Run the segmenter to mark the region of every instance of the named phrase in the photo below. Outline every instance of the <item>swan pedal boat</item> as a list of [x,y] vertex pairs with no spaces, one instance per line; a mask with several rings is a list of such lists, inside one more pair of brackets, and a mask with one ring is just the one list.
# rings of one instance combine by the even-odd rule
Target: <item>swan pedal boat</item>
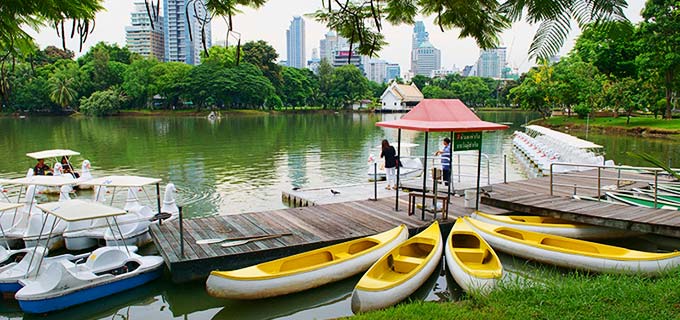
[[445,249],[445,256],[447,268],[459,286],[467,292],[476,292],[485,293],[491,291],[502,277],[503,269],[501,262],[493,249],[480,235],[476,233],[466,221],[462,218],[458,218],[451,230],[448,237]]
[[389,307],[405,299],[419,288],[425,282],[438,266],[443,250],[443,243],[439,226],[436,220],[432,225],[420,233],[400,244],[380,258],[364,275],[357,284],[353,292],[351,302],[352,310],[355,314]]
[[408,238],[408,230],[404,224],[382,233],[286,257],[233,271],[212,271],[206,282],[207,292],[212,296],[220,298],[241,299],[257,299],[284,295],[309,289],[350,277],[366,270],[384,254]]
[[530,231],[551,234],[565,237],[581,239],[603,239],[616,238],[639,235],[640,233],[632,231],[604,227],[578,223],[556,218],[540,216],[524,216],[512,215],[508,216],[494,215],[486,214],[478,211],[472,214],[472,218],[487,223]]
[[542,233],[534,232],[490,224],[465,217],[466,221],[495,249],[520,257],[558,266],[596,272],[630,274],[656,275],[680,265],[680,252],[664,253],[655,253],[638,251],[614,246]]
[[[84,259],[74,261],[67,259],[61,259],[49,264],[45,269],[41,269],[37,276],[19,280],[21,287],[14,296],[23,312],[30,313],[44,313],[63,309],[107,296],[142,285],[161,276],[164,262],[160,256],[141,256],[133,252],[127,247],[103,247],[95,250]],[[80,200],[72,200],[39,204],[38,208],[67,222],[96,219],[113,219],[115,224],[115,217],[125,214],[125,210],[103,205],[99,203]]]

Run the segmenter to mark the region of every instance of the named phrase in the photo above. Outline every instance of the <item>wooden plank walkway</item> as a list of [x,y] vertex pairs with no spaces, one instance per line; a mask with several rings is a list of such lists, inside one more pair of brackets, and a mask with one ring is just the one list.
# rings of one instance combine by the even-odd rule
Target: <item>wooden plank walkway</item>
[[[552,197],[549,193],[549,177],[540,178],[493,185],[493,192],[484,194],[479,202],[483,204],[512,211],[544,216],[550,216],[578,222],[676,237],[680,237],[680,211],[646,208],[592,201],[576,200],[571,198],[573,187],[565,186],[555,187]],[[634,187],[645,187],[649,183],[633,180],[651,180],[653,176],[635,173],[622,173],[619,180],[618,173],[607,172],[603,171],[600,176],[610,179],[608,185],[613,182],[615,187],[618,179],[620,189],[630,189]],[[583,177],[597,177],[597,171],[588,171],[571,174],[561,175],[558,179],[560,184],[583,186],[593,185],[592,179]],[[579,195],[598,196],[595,183],[595,189],[577,188]],[[668,180],[665,178],[660,178],[659,182]]]
[[[172,274],[173,281],[180,282],[204,278],[213,270],[231,270],[353,239],[385,231],[404,223],[412,233],[430,224],[432,213],[428,213],[425,221],[420,220],[420,212],[412,216],[407,215],[407,197],[400,197],[400,211],[394,211],[395,197],[383,198],[376,201],[366,200],[269,211],[184,220],[184,257],[180,257],[179,220],[151,226],[151,235]],[[253,242],[236,247],[222,248],[219,244],[205,245],[196,245],[195,240],[211,238],[229,238],[280,233],[290,233],[294,235]],[[463,198],[453,198],[448,220],[442,222],[442,230],[448,232],[456,217],[472,213],[473,209],[463,208]],[[491,213],[502,213],[508,211],[487,207],[482,208]]]

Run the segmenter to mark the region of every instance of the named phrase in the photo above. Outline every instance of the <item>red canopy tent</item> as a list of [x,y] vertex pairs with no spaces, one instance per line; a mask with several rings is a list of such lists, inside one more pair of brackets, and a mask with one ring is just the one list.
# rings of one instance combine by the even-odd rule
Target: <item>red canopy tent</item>
[[[421,219],[424,219],[425,207],[426,179],[427,165],[427,143],[429,136],[429,132],[451,132],[451,143],[454,143],[453,132],[476,132],[500,130],[505,130],[509,126],[483,121],[461,101],[457,99],[424,99],[410,111],[400,119],[391,121],[378,122],[376,125],[382,127],[399,129],[398,134],[398,154],[400,153],[401,133],[402,129],[425,132],[424,168],[423,183],[422,214]],[[481,146],[480,144],[478,161],[477,184],[477,210],[479,201],[479,188],[481,157]],[[447,201],[450,201],[451,185],[449,182],[448,189]],[[397,198],[394,210],[398,210],[398,187],[396,192]],[[453,146],[450,146],[449,161],[453,160],[452,159]],[[399,166],[397,166],[397,186],[399,183]]]

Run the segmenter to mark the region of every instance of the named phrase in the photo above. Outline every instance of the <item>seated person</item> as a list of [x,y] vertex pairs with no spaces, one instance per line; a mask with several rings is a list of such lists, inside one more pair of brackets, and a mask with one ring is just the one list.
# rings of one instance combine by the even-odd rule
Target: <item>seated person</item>
[[73,169],[70,163],[68,158],[65,156],[63,156],[60,161],[60,162],[62,166],[63,173],[66,173],[71,175],[76,179],[80,177],[80,175],[75,171]]
[[38,162],[34,168],[34,175],[52,175],[53,171],[49,166],[45,164],[44,159],[38,159]]

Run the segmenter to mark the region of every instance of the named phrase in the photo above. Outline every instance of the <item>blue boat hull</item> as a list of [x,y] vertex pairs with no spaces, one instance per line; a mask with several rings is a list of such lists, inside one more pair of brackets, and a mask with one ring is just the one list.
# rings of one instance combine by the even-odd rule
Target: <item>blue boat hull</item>
[[0,292],[3,293],[15,293],[23,287],[19,284],[17,279],[17,281],[9,283],[0,283]]
[[40,300],[18,300],[21,310],[27,313],[45,313],[58,310],[65,309],[69,307],[112,295],[123,291],[131,289],[151,281],[161,276],[163,268],[158,269],[139,274],[133,277],[105,284],[105,285],[79,290],[75,292],[61,296]]

